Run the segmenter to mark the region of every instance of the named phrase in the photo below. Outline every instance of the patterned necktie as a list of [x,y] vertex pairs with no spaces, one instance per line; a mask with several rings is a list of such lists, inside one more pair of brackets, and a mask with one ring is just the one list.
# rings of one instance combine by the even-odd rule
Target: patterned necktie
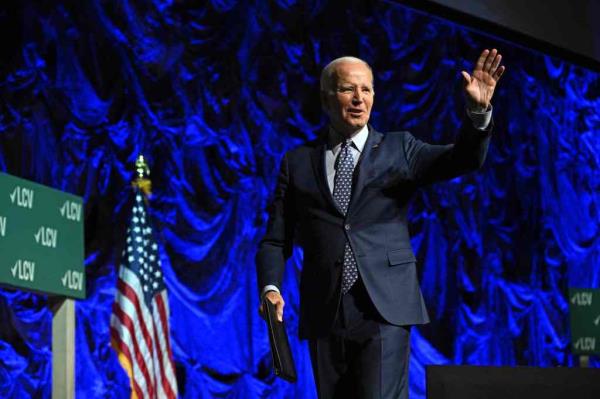
[[[337,166],[334,181],[333,196],[334,200],[338,205],[343,214],[346,215],[350,201],[352,189],[352,182],[354,166],[354,161],[351,149],[352,139],[347,139],[342,145],[340,153],[336,162]],[[358,278],[358,270],[355,258],[351,248],[347,239],[346,244],[345,243],[342,277],[342,293],[347,293]]]

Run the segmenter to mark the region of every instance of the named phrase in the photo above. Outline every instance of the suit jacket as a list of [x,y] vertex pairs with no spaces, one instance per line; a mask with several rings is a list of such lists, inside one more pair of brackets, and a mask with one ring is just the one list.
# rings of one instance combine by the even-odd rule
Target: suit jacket
[[428,316],[419,285],[414,254],[411,245],[407,222],[407,209],[410,197],[419,186],[438,180],[448,179],[481,167],[485,158],[491,134],[491,127],[485,131],[474,129],[470,120],[465,120],[455,143],[448,145],[431,145],[418,140],[407,132],[390,132],[384,135],[369,126],[369,136],[355,168],[352,197],[345,217],[337,208],[327,183],[325,167],[326,135],[318,139],[287,152],[283,158],[273,201],[269,209],[269,219],[265,236],[260,243],[257,255],[257,269],[259,288],[271,284],[281,287],[285,263],[295,243],[303,248],[304,257],[300,286],[300,337],[313,338],[327,335],[333,325],[341,296],[342,259],[346,240],[350,243],[356,258],[361,278],[375,307],[387,322],[397,325],[414,325],[428,322]]

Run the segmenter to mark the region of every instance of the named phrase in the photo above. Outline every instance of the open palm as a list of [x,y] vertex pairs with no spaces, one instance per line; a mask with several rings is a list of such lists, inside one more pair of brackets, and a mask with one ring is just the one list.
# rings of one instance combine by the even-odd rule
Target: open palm
[[463,79],[465,94],[469,107],[473,109],[487,109],[490,103],[496,86],[500,78],[503,74],[506,68],[500,65],[502,57],[495,48],[491,50],[485,49],[480,56],[471,75],[464,71],[461,72]]

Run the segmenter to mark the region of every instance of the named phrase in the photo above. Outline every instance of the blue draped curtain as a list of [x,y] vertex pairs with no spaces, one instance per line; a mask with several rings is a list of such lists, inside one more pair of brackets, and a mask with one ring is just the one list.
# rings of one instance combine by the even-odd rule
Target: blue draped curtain
[[[600,277],[600,74],[392,2],[381,1],[143,0],[36,1],[8,0],[0,14],[0,170],[85,197],[87,299],[76,303],[76,395],[81,398],[129,398],[129,384],[109,344],[109,315],[116,287],[116,272],[132,200],[132,163],[139,152],[150,160],[154,193],[151,203],[153,224],[160,231],[161,253],[172,314],[172,341],[181,398],[316,398],[306,343],[297,339],[298,281],[303,253],[296,249],[287,269],[285,282],[286,316],[299,375],[296,385],[274,378],[265,327],[257,312],[258,298],[254,266],[255,247],[264,231],[265,212],[283,152],[316,136],[325,125],[318,98],[319,70],[334,57],[353,54],[366,60],[374,67],[376,92],[372,123],[379,130],[407,130],[432,143],[451,143],[464,111],[459,70],[470,70],[481,49],[495,47],[503,53],[508,68],[494,100],[495,133],[484,170],[427,188],[414,198],[410,219],[423,290],[433,322],[413,330],[410,386],[414,398],[424,398],[424,371],[427,364],[573,366],[577,360],[569,351],[567,287],[599,287]],[[51,390],[51,317],[46,296],[4,288],[0,292],[0,398],[49,397]]]

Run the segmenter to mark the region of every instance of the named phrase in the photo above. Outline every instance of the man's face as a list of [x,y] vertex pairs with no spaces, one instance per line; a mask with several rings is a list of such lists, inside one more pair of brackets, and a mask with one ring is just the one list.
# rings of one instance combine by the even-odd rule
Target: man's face
[[327,92],[322,92],[322,100],[323,108],[330,118],[330,122],[333,128],[344,135],[348,136],[356,132],[366,125],[369,119],[374,99],[373,78],[371,71],[368,66],[362,63],[347,62],[336,65],[335,73],[331,82],[332,86]]

